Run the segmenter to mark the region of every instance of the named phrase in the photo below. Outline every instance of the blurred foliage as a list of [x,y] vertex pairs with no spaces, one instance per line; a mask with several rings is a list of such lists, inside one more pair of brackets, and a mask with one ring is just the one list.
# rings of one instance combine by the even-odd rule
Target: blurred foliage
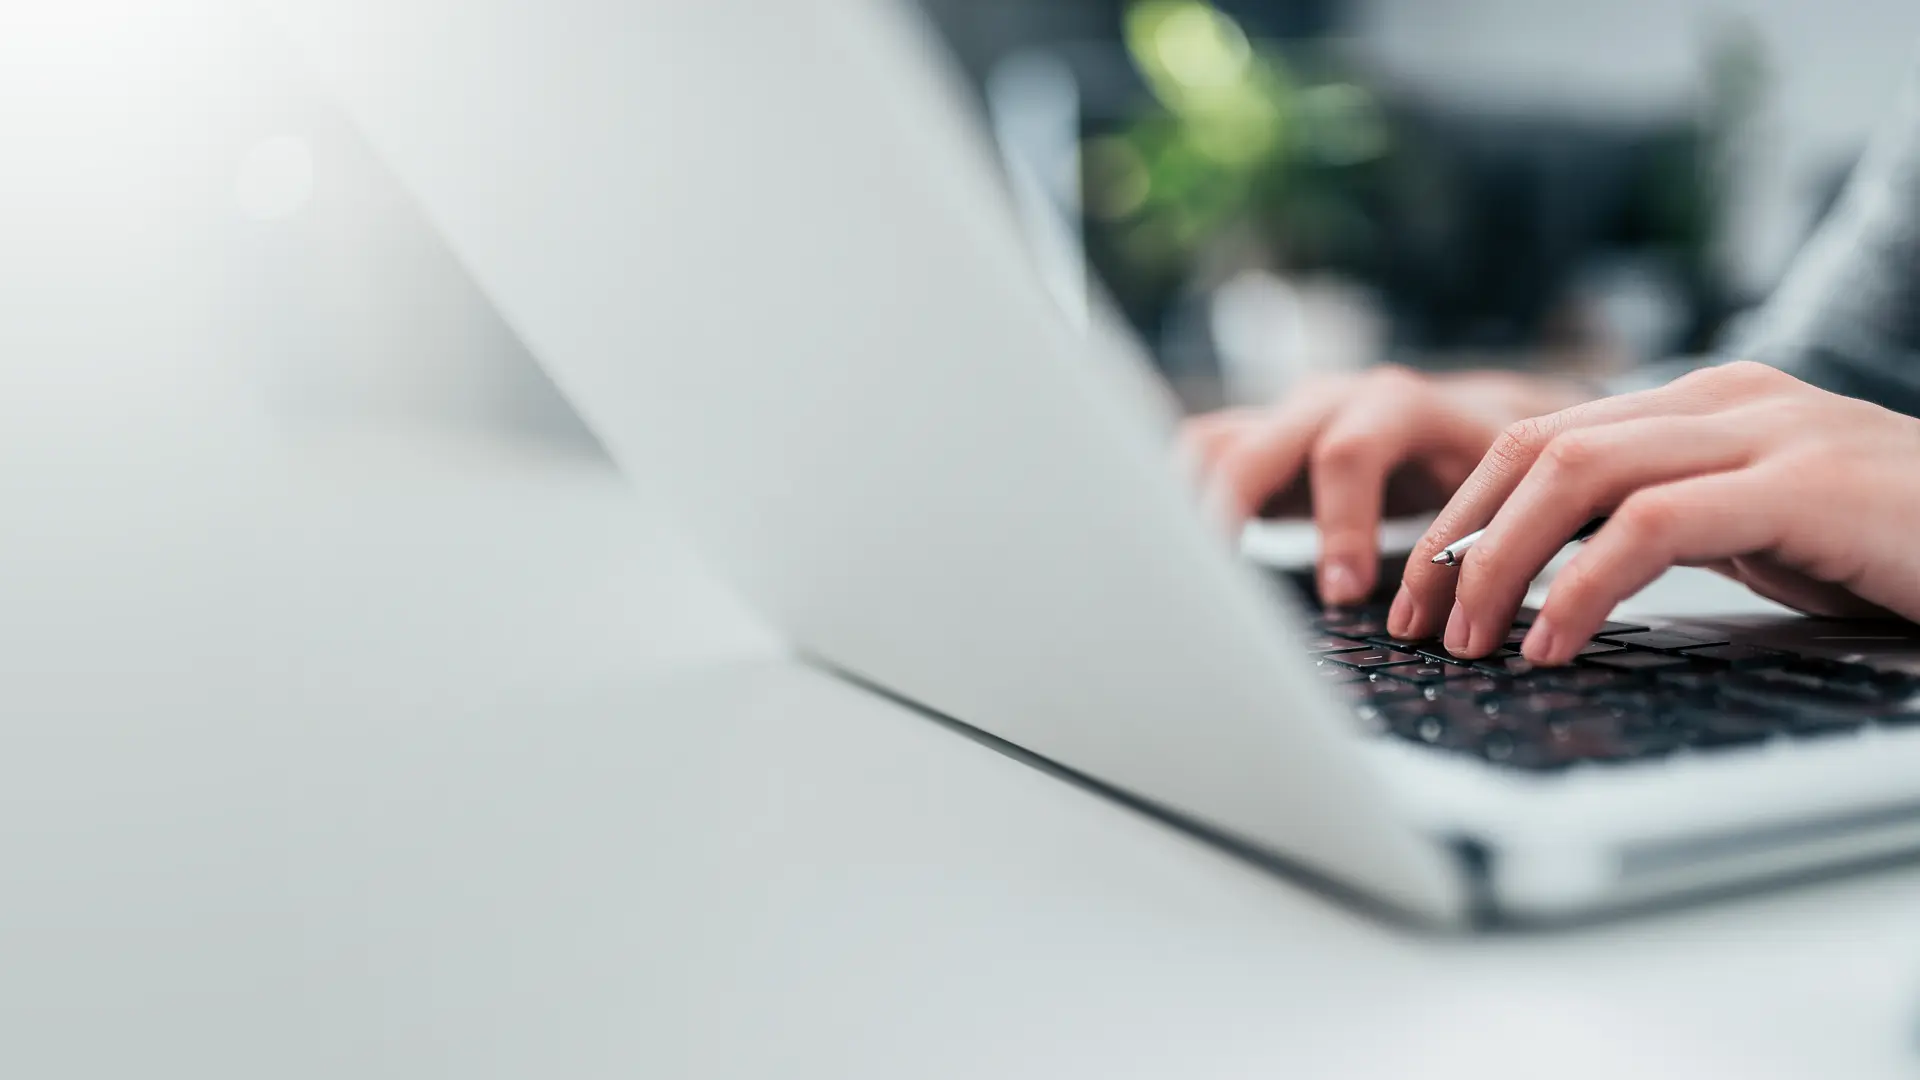
[[[1152,105],[1118,125],[1088,133],[1081,151],[1089,249],[1123,306],[1143,329],[1154,328],[1184,292],[1249,261],[1288,271],[1331,271],[1381,287],[1417,342],[1444,344],[1492,320],[1518,341],[1541,331],[1558,290],[1568,287],[1581,259],[1610,250],[1653,254],[1679,273],[1694,324],[1685,347],[1696,348],[1728,309],[1718,248],[1726,234],[1728,197],[1743,173],[1739,159],[1771,79],[1759,37],[1747,23],[1724,23],[1703,57],[1704,82],[1692,110],[1667,120],[1608,127],[1546,112],[1475,127],[1414,101],[1390,98],[1330,50],[1296,42],[1281,49],[1249,38],[1235,20],[1206,0],[1135,0],[1124,10],[1124,48],[1152,97]],[[1578,189],[1539,194],[1533,188],[1565,181],[1554,173],[1555,147],[1574,147],[1602,165]],[[1515,141],[1456,145],[1461,130]],[[1528,137],[1542,139],[1538,153],[1524,149]]]
[[1186,274],[1203,248],[1228,227],[1248,227],[1286,266],[1349,267],[1367,260],[1377,229],[1364,205],[1370,177],[1387,156],[1392,141],[1386,118],[1369,90],[1348,78],[1315,76],[1249,39],[1234,20],[1203,0],[1139,0],[1125,11],[1125,45],[1160,107],[1119,131],[1091,138],[1084,148],[1088,216],[1108,234],[1114,252],[1134,274],[1155,280]]

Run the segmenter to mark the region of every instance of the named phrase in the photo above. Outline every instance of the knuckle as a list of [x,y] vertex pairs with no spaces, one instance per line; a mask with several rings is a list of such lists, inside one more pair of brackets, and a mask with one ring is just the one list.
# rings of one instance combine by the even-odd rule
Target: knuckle
[[1370,370],[1364,377],[1370,388],[1376,390],[1409,390],[1425,385],[1425,377],[1403,366],[1395,364],[1384,364]]
[[1505,571],[1500,549],[1496,544],[1490,552],[1484,540],[1475,545],[1471,558],[1466,560],[1460,570],[1459,590],[1463,603],[1484,595],[1491,589],[1497,586]]
[[1432,572],[1430,560],[1440,552],[1450,541],[1444,538],[1440,531],[1441,523],[1437,521],[1413,546],[1404,573],[1409,577],[1416,577]]
[[1813,437],[1779,455],[1778,468],[1769,471],[1777,490],[1786,491],[1808,488],[1810,481],[1827,484],[1844,483],[1859,476],[1863,462],[1859,448],[1848,444],[1838,438]]
[[1581,431],[1563,433],[1551,439],[1542,450],[1540,456],[1541,463],[1554,471],[1564,473],[1575,473],[1589,469],[1601,459],[1602,451],[1593,435]]
[[1369,440],[1360,436],[1348,434],[1335,434],[1322,439],[1314,448],[1313,457],[1315,464],[1321,468],[1333,471],[1347,471],[1359,468],[1366,463],[1373,451]]
[[1725,380],[1742,383],[1769,382],[1778,379],[1783,374],[1775,368],[1752,360],[1743,359],[1720,365],[1717,369]]
[[1464,532],[1444,514],[1436,520],[1416,543],[1406,567],[1407,575],[1422,577],[1443,572],[1443,568],[1430,561]]
[[1691,384],[1715,392],[1736,395],[1749,395],[1766,391],[1793,381],[1777,369],[1755,361],[1739,360],[1702,369],[1689,374],[1684,380]]
[[1668,535],[1678,523],[1682,509],[1670,496],[1656,491],[1643,491],[1633,495],[1623,502],[1614,516],[1614,520],[1638,537],[1653,538]]
[[1548,428],[1539,418],[1528,418],[1508,425],[1495,440],[1489,451],[1489,456],[1503,464],[1511,466],[1529,463],[1536,458],[1541,449],[1552,436]]

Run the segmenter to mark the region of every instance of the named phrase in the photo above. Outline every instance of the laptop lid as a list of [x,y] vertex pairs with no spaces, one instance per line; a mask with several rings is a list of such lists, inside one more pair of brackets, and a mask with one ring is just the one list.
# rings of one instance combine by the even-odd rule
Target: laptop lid
[[670,499],[714,565],[804,653],[1106,784],[1432,918],[1458,914],[1462,890],[1439,847],[1405,824],[1295,654],[1279,602],[1199,521],[1144,396],[1131,391],[1113,356],[1072,332],[1039,284],[990,165],[917,21],[880,0],[659,0],[269,0],[270,6],[483,287],[624,468]]

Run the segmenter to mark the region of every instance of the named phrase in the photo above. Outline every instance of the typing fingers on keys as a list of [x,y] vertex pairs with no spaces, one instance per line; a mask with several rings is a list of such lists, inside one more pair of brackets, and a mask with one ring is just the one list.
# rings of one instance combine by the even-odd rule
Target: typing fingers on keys
[[1754,458],[1757,440],[1734,416],[1650,417],[1565,430],[1548,440],[1458,567],[1454,601],[1443,636],[1449,649],[1463,656],[1480,657],[1502,645],[1531,582],[1586,521],[1614,510],[1638,490],[1680,479],[1742,467]]

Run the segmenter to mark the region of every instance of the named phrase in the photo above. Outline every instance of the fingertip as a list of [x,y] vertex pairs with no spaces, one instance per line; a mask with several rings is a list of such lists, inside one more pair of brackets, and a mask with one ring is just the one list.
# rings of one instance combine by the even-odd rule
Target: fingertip
[[1209,470],[1209,481],[1220,497],[1241,520],[1250,520],[1256,517],[1266,497],[1265,488],[1255,482],[1244,465],[1231,456],[1216,461]]
[[1355,603],[1359,597],[1355,577],[1351,569],[1342,562],[1328,561],[1321,566],[1319,590],[1324,603],[1334,606],[1343,606]]
[[1564,610],[1556,615],[1543,610],[1535,619],[1520,647],[1521,656],[1537,666],[1561,667],[1572,664],[1582,648],[1588,644],[1599,624],[1588,625],[1579,617],[1572,617]]
[[1468,619],[1460,602],[1456,599],[1447,620],[1443,636],[1443,642],[1448,650],[1454,654],[1464,656],[1470,644]]
[[1346,530],[1336,532],[1323,532],[1321,543],[1320,580],[1322,597],[1330,603],[1346,605],[1364,603],[1372,593],[1378,580],[1378,556],[1367,544],[1369,537]]
[[1544,611],[1538,616],[1522,641],[1521,654],[1528,662],[1538,665],[1556,665],[1566,661],[1558,656],[1559,646],[1553,621]]
[[1404,599],[1404,625],[1394,631],[1394,636],[1411,639],[1432,638],[1440,632],[1440,624],[1434,614],[1445,609],[1446,596],[1439,593],[1432,579],[1431,571],[1437,568],[1425,564],[1427,559],[1416,550],[1403,570],[1400,592]]
[[1395,596],[1390,606],[1387,621],[1388,635],[1398,638],[1406,639],[1413,612],[1411,596],[1403,583],[1396,591]]
[[1373,590],[1375,573],[1365,560],[1358,559],[1349,553],[1330,553],[1323,559],[1320,571],[1320,592],[1324,603],[1339,606],[1363,603]]

